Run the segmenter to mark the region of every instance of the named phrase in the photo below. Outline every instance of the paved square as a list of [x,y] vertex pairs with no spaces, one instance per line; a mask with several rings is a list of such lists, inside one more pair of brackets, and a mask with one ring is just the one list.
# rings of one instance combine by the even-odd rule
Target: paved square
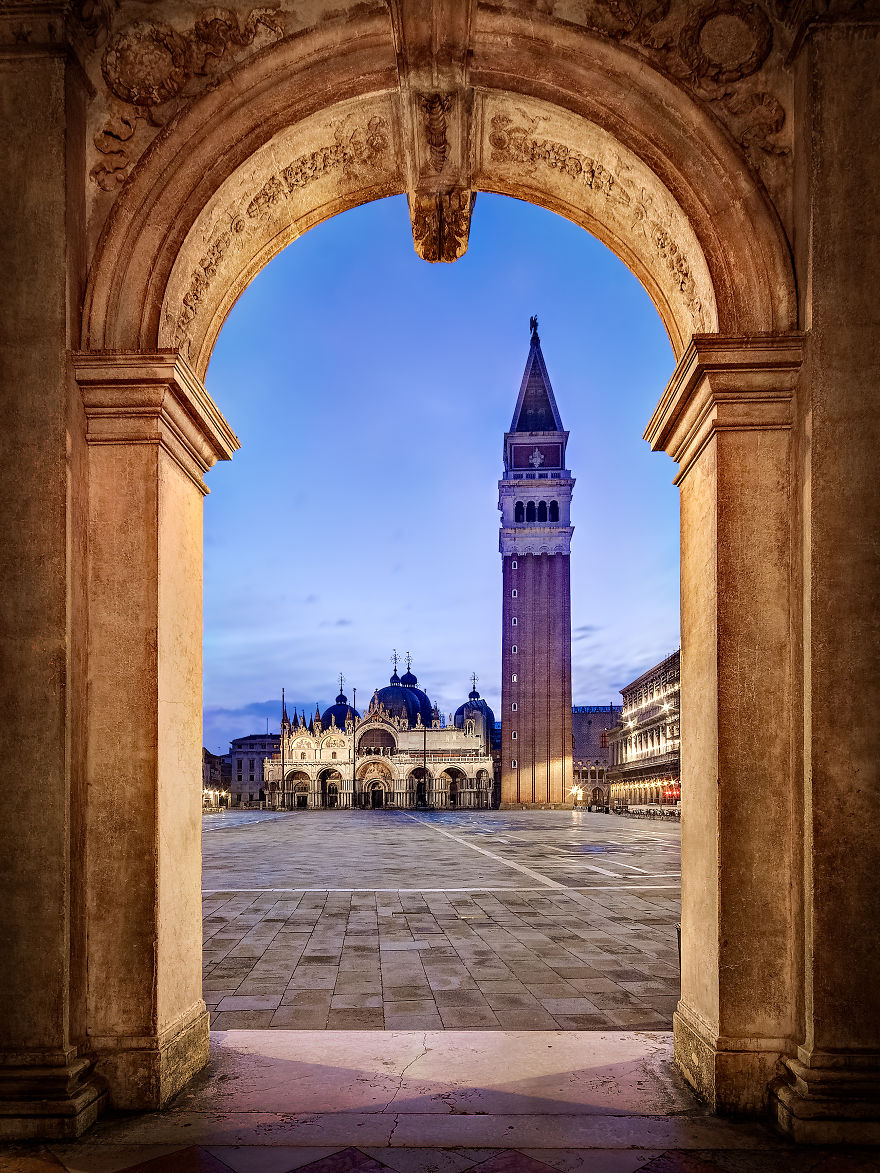
[[669,1029],[680,989],[675,926],[680,914],[680,827],[583,812],[523,812],[413,813],[388,811],[267,813],[234,811],[204,818],[204,998],[212,1014],[212,1028],[365,1029]]

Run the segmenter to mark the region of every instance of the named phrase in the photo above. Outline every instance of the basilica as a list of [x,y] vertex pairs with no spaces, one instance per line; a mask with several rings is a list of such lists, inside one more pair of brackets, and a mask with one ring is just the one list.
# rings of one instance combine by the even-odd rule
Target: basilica
[[264,790],[269,807],[294,811],[317,808],[393,808],[414,809],[487,808],[492,805],[494,780],[492,747],[495,719],[491,709],[476,690],[476,677],[467,700],[446,721],[418,683],[407,656],[407,671],[399,677],[396,664],[388,685],[375,691],[362,717],[341,690],[334,704],[321,713],[318,707],[310,719],[294,712],[292,720],[283,705],[279,752],[264,760]]

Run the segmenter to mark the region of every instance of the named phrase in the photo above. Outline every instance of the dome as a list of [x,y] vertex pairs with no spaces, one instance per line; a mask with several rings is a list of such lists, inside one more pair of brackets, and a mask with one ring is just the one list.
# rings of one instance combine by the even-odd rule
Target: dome
[[334,718],[337,729],[343,730],[348,719],[356,720],[359,716],[355,709],[348,705],[346,696],[341,692],[337,697],[334,705],[325,710],[321,717],[322,728],[326,731]]
[[453,722],[456,728],[462,729],[466,719],[471,718],[479,719],[481,716],[485,716],[487,723],[487,729],[490,733],[495,723],[495,719],[493,711],[485,700],[481,698],[479,693],[474,687],[469,694],[468,700],[455,711]]
[[415,726],[420,715],[422,724],[430,727],[433,717],[432,705],[426,693],[417,687],[417,680],[411,672],[407,672],[402,680],[395,671],[390,680],[389,685],[377,691],[370,703],[369,711],[374,712],[380,703],[390,716],[405,720],[410,727]]
[[406,687],[416,687],[418,684],[418,678],[408,669],[401,679],[401,684]]

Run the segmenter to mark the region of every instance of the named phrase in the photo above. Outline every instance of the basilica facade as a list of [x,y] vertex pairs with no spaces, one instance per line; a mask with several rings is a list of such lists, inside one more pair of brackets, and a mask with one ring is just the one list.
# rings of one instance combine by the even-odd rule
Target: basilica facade
[[491,743],[495,720],[492,710],[476,691],[476,681],[466,701],[445,720],[409,668],[399,677],[396,665],[388,685],[375,691],[365,714],[359,714],[341,690],[334,704],[321,713],[318,707],[310,719],[294,713],[292,720],[283,706],[280,751],[264,761],[264,790],[269,807],[299,811],[318,808],[485,809],[492,804],[494,777]]

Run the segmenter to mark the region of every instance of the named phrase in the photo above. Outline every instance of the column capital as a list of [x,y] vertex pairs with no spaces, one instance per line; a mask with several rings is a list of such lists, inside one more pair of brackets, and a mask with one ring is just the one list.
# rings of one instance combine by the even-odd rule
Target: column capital
[[681,466],[674,483],[679,484],[693,462],[713,435],[722,430],[789,430],[792,424],[794,392],[803,357],[804,334],[792,333],[750,336],[694,335],[680,359],[643,436],[655,451],[665,451]]
[[241,444],[201,382],[177,350],[162,350],[155,352],[78,352],[73,355],[74,373],[79,386],[87,420],[86,440],[91,445],[154,445],[166,451],[204,494],[208,492],[201,477],[219,460],[229,460]]

